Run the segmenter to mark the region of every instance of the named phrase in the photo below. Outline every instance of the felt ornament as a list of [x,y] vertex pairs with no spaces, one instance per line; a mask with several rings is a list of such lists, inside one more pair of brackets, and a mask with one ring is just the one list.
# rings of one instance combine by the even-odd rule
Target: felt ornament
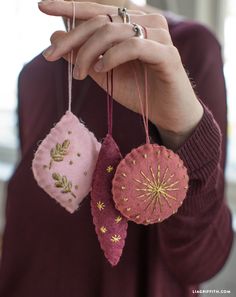
[[[71,111],[72,87],[72,72],[73,52],[69,54],[68,71],[69,99],[69,109],[41,143],[36,152],[32,164],[32,168],[34,176],[39,186],[69,212],[72,213],[77,210],[82,200],[87,196],[91,189],[92,178],[101,144],[97,141],[95,137],[79,120]],[[73,29],[75,26],[75,14],[74,12],[73,23]],[[68,30],[70,30],[70,22],[68,19]],[[76,8],[73,2],[73,11]]]
[[145,111],[142,101],[136,71],[135,72],[135,78],[139,94],[140,106],[143,118],[144,126],[146,134],[146,144],[132,150],[120,163],[117,168],[113,181],[112,193],[117,209],[128,219],[136,223],[146,225],[161,222],[177,212],[178,208],[182,205],[184,198],[185,200],[189,180],[187,170],[179,156],[165,147],[150,143],[148,124],[148,111],[147,88],[147,70],[145,65]]
[[[105,256],[112,266],[115,266],[119,262],[125,242],[128,227],[127,220],[115,207],[111,192],[112,186],[112,181],[116,168],[122,157],[118,147],[112,136],[112,89],[111,91],[111,98],[108,94],[108,132],[102,144],[93,178],[91,196],[91,209],[93,217],[93,220],[100,245],[104,252]],[[113,70],[111,73],[111,90],[113,87]],[[108,73],[107,75],[107,83],[108,81]]]

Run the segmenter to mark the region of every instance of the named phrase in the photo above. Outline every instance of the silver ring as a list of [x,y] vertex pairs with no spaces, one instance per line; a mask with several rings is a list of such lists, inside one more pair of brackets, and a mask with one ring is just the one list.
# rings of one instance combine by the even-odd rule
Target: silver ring
[[130,24],[130,14],[128,13],[126,8],[118,8],[118,14],[122,19],[123,23],[126,23]]
[[139,38],[143,39],[145,38],[142,26],[139,25],[135,23],[131,24],[133,25],[133,30],[135,33],[135,37],[139,37]]

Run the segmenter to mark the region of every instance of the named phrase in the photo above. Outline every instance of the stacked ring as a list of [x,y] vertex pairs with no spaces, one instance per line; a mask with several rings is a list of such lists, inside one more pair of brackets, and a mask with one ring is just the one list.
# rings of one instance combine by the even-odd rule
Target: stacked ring
[[133,25],[133,31],[135,32],[135,36],[140,38],[142,39],[146,38],[145,37],[143,30],[144,30],[146,34],[146,32],[141,25],[139,25],[135,23],[131,24]]
[[[135,23],[133,23],[132,26],[133,26],[133,30],[135,33],[135,37],[138,37],[142,39],[147,38],[147,31],[145,27],[137,24]],[[127,24],[131,24],[130,17],[130,13],[129,15],[126,8],[118,8],[118,14],[121,18],[123,22],[123,23]],[[108,14],[108,16],[110,19],[111,21],[111,18]]]
[[130,24],[130,16],[127,12],[127,9],[125,8],[118,8],[118,15],[122,18],[123,22],[123,23],[127,23]]

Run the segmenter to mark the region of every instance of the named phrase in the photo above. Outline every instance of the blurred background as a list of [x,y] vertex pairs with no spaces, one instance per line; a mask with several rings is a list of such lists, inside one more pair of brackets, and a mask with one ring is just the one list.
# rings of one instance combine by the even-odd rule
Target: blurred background
[[[32,0],[12,0],[8,2],[4,2],[4,6],[1,13],[0,23],[1,27],[1,39],[5,41],[1,43],[0,52],[1,56],[0,79],[1,83],[0,90],[0,239],[4,228],[5,193],[6,183],[10,177],[17,163],[18,159],[17,120],[15,111],[17,104],[17,77],[23,65],[29,61],[49,45],[49,38],[52,32],[56,30],[63,29],[63,24],[61,19],[56,17],[49,17],[40,13],[37,7],[37,2]],[[227,87],[228,97],[228,117],[229,121],[228,138],[227,185],[228,201],[233,214],[233,218],[234,230],[236,230],[236,120],[236,110],[234,101],[236,97],[236,85],[235,81],[236,75],[236,4],[236,0],[149,0],[147,3],[158,8],[176,13],[188,18],[194,19],[204,24],[213,31],[220,41],[222,45],[222,52],[225,64],[224,69]],[[236,273],[236,249],[234,248],[226,266],[216,277],[202,286],[211,289],[232,289],[231,296],[236,296],[236,286],[234,278]],[[135,3],[142,5],[147,2],[144,0],[136,0]]]

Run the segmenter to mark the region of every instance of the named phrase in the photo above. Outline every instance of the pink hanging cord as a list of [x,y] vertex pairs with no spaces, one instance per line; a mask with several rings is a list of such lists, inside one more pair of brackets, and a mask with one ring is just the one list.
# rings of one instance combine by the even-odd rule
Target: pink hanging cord
[[[133,68],[136,85],[137,88],[139,101],[141,113],[143,120],[144,127],[146,136],[146,143],[149,144],[150,144],[149,130],[148,115],[149,111],[148,104],[148,89],[147,85],[148,79],[147,71],[147,67],[145,64],[144,69],[144,99],[143,101],[142,99],[140,87],[137,75],[137,72],[135,68],[135,65],[133,65]],[[144,101],[144,104],[143,102]]]
[[[73,72],[73,49],[68,55],[68,109],[71,113],[72,97],[72,90]],[[73,16],[72,21],[72,25],[71,26],[71,21],[68,17],[67,22],[67,32],[68,32],[75,28],[76,14],[76,5],[74,1],[72,1],[72,9],[73,9],[72,14]]]

